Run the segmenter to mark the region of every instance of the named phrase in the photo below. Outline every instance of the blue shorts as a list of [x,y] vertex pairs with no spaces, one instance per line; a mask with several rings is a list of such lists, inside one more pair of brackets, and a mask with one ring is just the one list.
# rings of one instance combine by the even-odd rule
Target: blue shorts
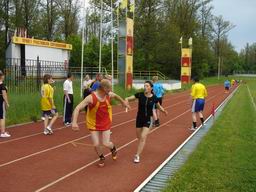
[[53,116],[57,113],[57,109],[51,109],[53,110],[43,111],[42,110],[43,117],[46,117]]
[[195,99],[193,102],[192,108],[192,112],[196,112],[203,111],[205,102],[205,99]]

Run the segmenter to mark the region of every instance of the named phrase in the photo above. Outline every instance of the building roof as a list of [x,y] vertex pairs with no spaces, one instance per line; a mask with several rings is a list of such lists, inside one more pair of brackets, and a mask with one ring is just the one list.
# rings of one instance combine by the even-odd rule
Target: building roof
[[12,42],[16,44],[21,44],[37,46],[53,48],[69,50],[72,50],[72,46],[73,45],[64,43],[49,41],[36,39],[32,38],[28,38],[18,37],[14,36],[12,39]]

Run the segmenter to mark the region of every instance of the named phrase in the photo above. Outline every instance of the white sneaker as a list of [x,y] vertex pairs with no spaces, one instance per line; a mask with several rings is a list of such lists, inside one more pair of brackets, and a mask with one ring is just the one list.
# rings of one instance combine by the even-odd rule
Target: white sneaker
[[0,137],[5,138],[11,137],[11,135],[6,132],[4,134],[3,132],[0,136]]
[[196,127],[197,128],[192,127],[190,128],[189,129],[189,130],[194,131],[198,128]]
[[46,128],[43,133],[45,134],[43,135],[49,135],[50,134],[48,130]]
[[53,131],[48,125],[47,128],[46,128],[51,135],[53,132]]
[[45,119],[46,118],[42,116],[41,118],[44,122]]
[[63,124],[66,126],[70,126],[72,124],[68,122],[67,122]]
[[139,155],[135,155],[134,158],[134,163],[139,163],[140,162],[140,158]]

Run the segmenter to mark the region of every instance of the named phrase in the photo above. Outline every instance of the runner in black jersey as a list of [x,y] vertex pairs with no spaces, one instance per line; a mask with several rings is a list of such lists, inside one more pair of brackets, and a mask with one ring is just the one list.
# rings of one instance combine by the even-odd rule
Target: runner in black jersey
[[142,153],[145,143],[148,134],[153,124],[153,110],[156,104],[157,108],[159,108],[161,112],[165,113],[167,116],[168,112],[159,104],[157,97],[152,93],[153,85],[151,81],[146,81],[144,84],[144,92],[139,92],[134,95],[127,98],[126,99],[127,101],[131,101],[137,99],[138,99],[138,110],[136,120],[136,129],[137,137],[139,141],[139,143],[136,155],[135,155],[134,160],[135,164],[140,162],[140,154]]

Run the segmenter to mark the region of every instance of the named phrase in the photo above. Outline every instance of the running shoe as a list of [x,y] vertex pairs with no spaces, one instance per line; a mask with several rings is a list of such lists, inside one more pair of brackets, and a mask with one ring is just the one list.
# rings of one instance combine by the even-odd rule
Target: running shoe
[[140,162],[140,158],[139,155],[135,155],[134,158],[134,163],[139,163]]
[[42,116],[41,118],[44,122],[45,119],[46,118]]
[[196,127],[197,128],[192,127],[190,128],[189,129],[189,130],[194,131],[198,128]]
[[100,154],[100,158],[98,166],[100,167],[104,167],[105,163],[105,158],[103,154],[101,156]]
[[70,126],[72,124],[69,122],[64,123],[65,126]]
[[9,133],[5,132],[3,133],[1,133],[0,137],[5,138],[7,138],[11,136]]
[[53,129],[52,131],[51,127],[47,126],[47,128],[46,128],[50,134],[53,134]]
[[112,150],[111,148],[112,158],[114,160],[118,159],[117,158],[117,151],[115,145]]
[[43,133],[45,134],[43,135],[50,135],[50,133],[46,128]]

